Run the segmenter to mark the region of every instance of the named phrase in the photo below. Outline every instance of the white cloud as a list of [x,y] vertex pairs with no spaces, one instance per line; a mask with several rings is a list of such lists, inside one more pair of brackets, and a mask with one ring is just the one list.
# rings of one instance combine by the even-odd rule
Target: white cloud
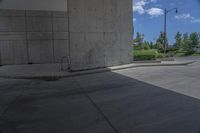
[[158,1],[156,0],[135,0],[133,6],[133,12],[136,12],[141,15],[146,13],[152,17],[157,17],[161,15],[163,15],[163,10],[159,8],[154,7],[149,9],[145,9],[145,6],[148,4],[152,3],[156,3]]
[[136,20],[136,18],[133,18],[134,23]]
[[184,14],[176,15],[175,18],[178,19],[190,19],[194,18],[190,15],[192,14],[186,13],[188,14]]
[[133,12],[136,12],[140,14],[144,14],[145,12],[144,6],[148,3],[147,2],[146,0],[135,0],[133,6]]
[[147,10],[147,14],[151,15],[152,17],[156,17],[160,16],[164,14],[164,11],[162,9],[158,8],[151,8]]
[[138,12],[140,14],[144,14],[145,12],[144,8],[142,7],[144,6],[137,6],[139,5],[133,7],[133,12]]
[[154,2],[154,3],[158,1],[156,0],[150,0],[150,2]]
[[198,18],[199,19],[196,18],[194,19],[192,19],[191,22],[194,23],[200,23],[200,19]]
[[175,19],[188,21],[192,23],[200,23],[200,18],[196,18],[189,13],[185,13],[185,14],[176,15],[175,18]]

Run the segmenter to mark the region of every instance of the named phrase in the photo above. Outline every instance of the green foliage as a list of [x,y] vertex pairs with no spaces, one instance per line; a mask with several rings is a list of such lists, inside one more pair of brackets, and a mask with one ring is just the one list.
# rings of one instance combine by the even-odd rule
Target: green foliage
[[147,41],[146,40],[143,44],[143,48],[144,50],[148,50],[152,48],[150,48],[150,43]]
[[186,34],[183,34],[183,45],[182,49],[185,51],[188,51],[189,50],[189,46],[191,43],[191,39],[190,41],[188,33],[184,33]]
[[[160,32],[160,34],[156,42],[156,49],[158,49],[160,51],[164,51],[165,45],[164,47],[165,44],[164,43],[165,37],[164,32]],[[168,40],[166,36],[166,44],[168,44]]]
[[196,48],[199,44],[199,39],[200,41],[199,34],[196,32],[194,32],[190,34],[190,38],[191,42],[190,47],[192,49]]
[[154,47],[154,46],[153,42],[150,42],[150,48],[153,49]]
[[157,54],[155,50],[138,50],[134,51],[134,59],[138,61],[145,60],[155,60],[156,58],[156,54]]
[[188,50],[187,52],[186,50],[185,56],[194,54],[196,52],[193,50]]
[[198,50],[192,55],[195,56],[200,56],[200,50]]
[[[137,35],[134,41],[135,56],[135,59],[138,60],[152,60],[158,58],[169,57],[173,57],[174,55],[178,56],[195,55],[193,54],[197,55],[200,53],[196,53],[196,52],[200,46],[200,33],[194,32],[190,34],[186,33],[183,34],[179,32],[178,31],[175,37],[174,37],[176,42],[175,43],[173,47],[167,48],[165,51],[164,41],[165,37],[163,32],[160,32],[160,34],[154,45],[153,42],[144,41],[144,35],[138,32],[137,31]],[[160,53],[165,53],[163,52],[167,52],[167,55]],[[168,44],[168,38],[166,43]]]
[[153,49],[155,50],[135,50],[134,53],[134,58],[136,61],[151,60],[155,60],[157,58],[164,58],[165,56],[166,55],[162,53],[158,53],[157,50]]
[[159,42],[157,42],[156,45],[156,49],[160,50],[158,51],[163,51],[164,49],[163,44],[162,44]]
[[144,48],[144,50],[149,50],[150,48],[150,46],[149,45],[145,45]]
[[157,53],[156,58],[165,58],[167,56],[163,53]]
[[138,32],[136,33],[136,37],[134,41],[137,47],[137,49],[142,49],[143,39],[144,39],[144,35]]
[[174,47],[178,49],[176,52],[176,55],[179,56],[185,56],[194,54],[196,50],[195,49],[199,47],[200,39],[200,35],[196,32],[194,32],[189,35],[188,33],[184,33],[182,37],[180,32],[179,31],[175,37],[176,41],[176,42],[174,46]]
[[167,57],[174,57],[176,54],[176,52],[174,51],[170,51],[167,53]]
[[170,47],[172,48],[168,48],[168,52],[174,52],[174,53],[178,51],[179,49],[175,47]]
[[176,42],[175,43],[175,47],[179,49],[183,48],[182,47],[182,34],[179,32],[178,31],[175,37]]

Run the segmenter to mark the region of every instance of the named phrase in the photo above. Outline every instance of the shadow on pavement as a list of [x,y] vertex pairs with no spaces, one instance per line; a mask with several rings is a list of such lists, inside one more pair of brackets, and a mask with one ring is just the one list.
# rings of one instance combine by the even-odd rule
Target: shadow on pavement
[[[0,109],[5,109],[1,115],[1,120],[4,120],[11,125],[12,130],[8,128],[8,125],[1,121],[1,133],[6,133],[10,131],[21,133],[92,133],[170,133],[200,133],[200,100],[171,91],[134,79],[118,74],[111,72],[105,72],[107,73],[102,73],[62,79],[58,81],[50,82],[36,80],[28,81],[30,84],[23,86],[23,91],[19,94],[17,93],[18,89],[14,87],[14,83],[0,85]],[[16,83],[19,84],[21,80]]]

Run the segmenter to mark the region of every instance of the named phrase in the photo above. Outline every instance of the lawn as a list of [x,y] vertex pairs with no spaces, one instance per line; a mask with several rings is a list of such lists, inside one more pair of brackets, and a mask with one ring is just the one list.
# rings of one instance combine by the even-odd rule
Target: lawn
[[178,57],[189,56],[200,56],[200,51],[198,51],[200,50],[196,51],[192,54],[193,53],[189,54],[188,55],[187,51],[180,51],[176,52],[176,56]]

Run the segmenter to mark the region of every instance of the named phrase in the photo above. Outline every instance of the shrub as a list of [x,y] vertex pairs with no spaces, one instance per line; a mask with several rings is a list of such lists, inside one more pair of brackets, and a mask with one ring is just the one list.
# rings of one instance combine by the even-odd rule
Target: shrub
[[136,61],[149,60],[155,60],[157,56],[157,51],[153,50],[135,50],[134,53],[134,58]]
[[150,48],[150,46],[146,44],[145,46],[144,44],[144,50],[149,50]]
[[195,53],[195,51],[193,50],[189,50],[185,53],[186,57],[187,55],[191,55]]
[[161,53],[157,53],[156,59],[157,58],[165,58],[167,56],[165,54]]
[[171,51],[167,53],[167,56],[170,57],[174,57],[176,52],[175,51]]

